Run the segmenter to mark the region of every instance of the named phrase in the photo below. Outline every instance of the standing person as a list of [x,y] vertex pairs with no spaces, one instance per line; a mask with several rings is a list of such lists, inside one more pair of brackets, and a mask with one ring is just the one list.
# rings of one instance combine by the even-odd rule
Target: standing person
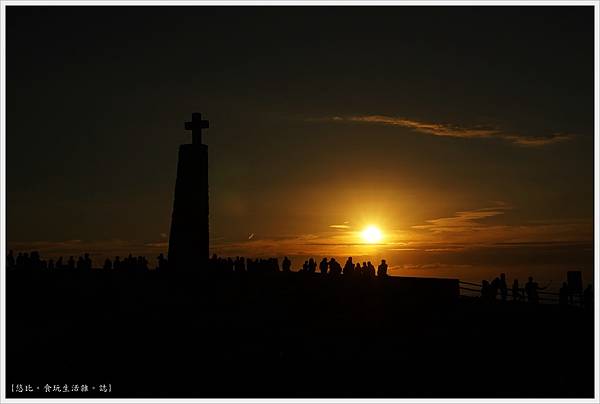
[[369,277],[375,277],[375,268],[369,260],[367,264],[368,269],[368,273]]
[[490,294],[490,299],[494,301],[496,300],[496,298],[500,284],[500,278],[496,277],[490,284],[490,290],[489,288]]
[[291,262],[287,256],[285,256],[282,262],[282,268],[283,272],[290,272],[291,270]]
[[380,265],[378,267],[377,272],[377,276],[379,277],[383,277],[387,276],[387,273],[388,265],[386,264],[386,260],[382,260]]
[[9,252],[6,261],[7,269],[12,269],[14,266],[15,268],[15,259],[13,254],[13,250],[9,250]]
[[505,273],[501,273],[499,283],[498,285],[501,297],[502,302],[506,302],[507,298],[508,290]]
[[563,306],[567,306],[569,302],[569,288],[567,283],[563,282],[562,286],[559,290],[559,305]]
[[481,300],[485,302],[489,302],[491,300],[490,297],[490,283],[486,280],[482,280],[481,285]]
[[85,264],[84,260],[82,256],[79,256],[78,261],[77,259],[76,269],[79,270],[83,270],[85,265]]
[[92,268],[92,261],[88,253],[85,253],[84,256],[84,268],[88,270],[91,270]]
[[340,275],[342,271],[341,265],[334,259],[336,258],[331,258],[330,263],[329,261],[330,273],[332,275]]
[[352,257],[348,257],[343,269],[343,274],[346,275],[352,275],[354,269],[354,265],[352,261]]
[[324,257],[321,261],[319,265],[320,272],[323,274],[327,274],[328,266],[327,258]]
[[513,281],[512,290],[512,297],[513,301],[520,301],[521,297],[520,289],[519,286],[518,279],[516,279]]
[[527,294],[528,302],[533,304],[537,304],[539,301],[539,296],[538,291],[546,289],[548,287],[541,287],[537,284],[539,283],[534,282],[532,277],[529,277],[527,282],[525,286],[525,293]]
[[163,271],[161,270],[165,270],[167,265],[167,261],[163,253],[160,253],[158,257],[157,258],[158,262],[158,266],[157,269]]
[[317,267],[315,260],[311,257],[308,262],[308,269],[309,273],[315,273],[316,271],[316,265]]

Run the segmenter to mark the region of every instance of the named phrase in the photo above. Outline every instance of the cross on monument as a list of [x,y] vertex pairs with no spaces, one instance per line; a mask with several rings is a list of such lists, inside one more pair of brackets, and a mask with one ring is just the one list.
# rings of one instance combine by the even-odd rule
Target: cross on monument
[[209,128],[209,120],[203,120],[200,113],[192,113],[192,120],[188,122],[185,122],[185,130],[192,130],[192,144],[201,144],[202,142],[201,135],[202,129],[206,129]]

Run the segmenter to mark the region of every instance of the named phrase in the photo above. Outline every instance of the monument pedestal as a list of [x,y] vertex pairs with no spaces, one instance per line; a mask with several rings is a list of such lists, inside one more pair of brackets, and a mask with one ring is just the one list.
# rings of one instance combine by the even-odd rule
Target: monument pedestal
[[[209,228],[208,165],[208,146],[201,143],[198,135],[194,137],[193,144],[184,144],[180,146],[178,159],[177,176],[176,182],[168,251],[169,266],[176,270],[193,270],[199,266],[203,266],[207,261],[209,253]],[[200,120],[199,114],[194,114],[193,121],[186,129],[197,129],[191,126],[195,121]],[[209,126],[207,121],[201,121],[205,123],[200,128]]]

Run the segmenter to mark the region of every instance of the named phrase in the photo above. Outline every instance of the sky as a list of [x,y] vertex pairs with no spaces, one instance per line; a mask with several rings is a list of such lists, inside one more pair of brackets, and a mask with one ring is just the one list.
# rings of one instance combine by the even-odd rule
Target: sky
[[[566,270],[581,269],[589,281],[593,270],[594,146],[594,18],[592,6],[397,7],[6,6],[7,247],[21,250],[39,249],[45,257],[90,252],[98,263],[107,256],[166,253],[179,144],[192,141],[183,124],[196,111],[211,123],[202,140],[209,146],[211,251],[222,255],[291,256],[296,268],[309,256],[357,256],[359,260],[387,258],[395,274],[481,279],[498,270],[532,274],[558,281]],[[368,225],[378,226],[384,237],[375,245],[366,245],[359,233]]]

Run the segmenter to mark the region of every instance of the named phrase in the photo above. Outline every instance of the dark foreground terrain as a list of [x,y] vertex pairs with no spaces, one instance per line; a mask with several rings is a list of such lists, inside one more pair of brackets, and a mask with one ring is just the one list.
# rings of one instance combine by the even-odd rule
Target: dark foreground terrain
[[[121,273],[95,270],[81,273],[53,273],[9,272],[7,276],[7,395],[15,397],[211,397],[592,397],[594,385],[593,315],[578,308],[512,303],[481,304],[477,299],[456,298],[452,284],[423,281],[414,278],[378,279],[347,279],[297,273],[193,275],[151,272]],[[89,392],[62,392],[65,383],[68,389],[85,384]],[[19,385],[31,385],[32,392],[18,392]]]

